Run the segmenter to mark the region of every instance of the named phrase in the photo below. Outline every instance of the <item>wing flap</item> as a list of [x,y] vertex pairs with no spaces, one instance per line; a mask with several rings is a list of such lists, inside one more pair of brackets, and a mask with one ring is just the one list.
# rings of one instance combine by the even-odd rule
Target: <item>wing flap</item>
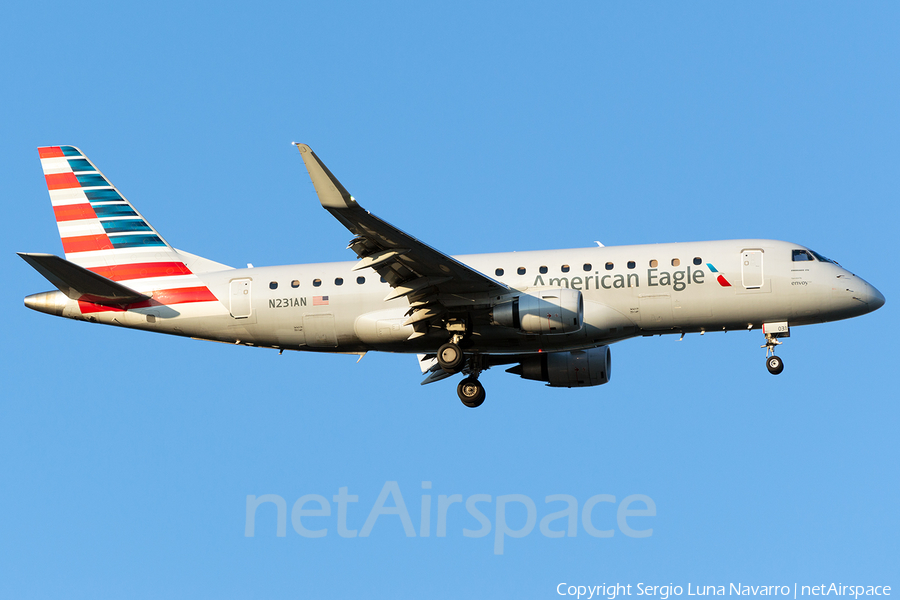
[[421,277],[416,279],[410,280],[395,286],[392,292],[385,297],[383,301],[388,301],[397,298],[410,295],[418,291],[426,289],[430,287],[435,287],[452,280],[450,277]]
[[358,262],[351,270],[354,271],[370,268],[376,269],[381,266],[391,261],[400,255],[408,253],[410,249],[388,249],[370,254]]

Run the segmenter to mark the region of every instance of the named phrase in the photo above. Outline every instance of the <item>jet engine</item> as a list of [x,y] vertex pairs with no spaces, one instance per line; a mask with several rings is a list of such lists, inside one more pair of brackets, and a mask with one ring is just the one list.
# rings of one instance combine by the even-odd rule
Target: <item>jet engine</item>
[[547,334],[572,333],[580,330],[583,325],[584,302],[580,291],[566,288],[543,290],[533,295],[524,293],[510,301],[494,306],[492,313],[492,324],[516,328],[526,333]]
[[600,385],[608,382],[611,374],[611,354],[608,345],[586,350],[537,354],[526,357],[520,364],[507,370],[507,372],[517,374],[526,379],[548,382],[549,387],[584,387]]

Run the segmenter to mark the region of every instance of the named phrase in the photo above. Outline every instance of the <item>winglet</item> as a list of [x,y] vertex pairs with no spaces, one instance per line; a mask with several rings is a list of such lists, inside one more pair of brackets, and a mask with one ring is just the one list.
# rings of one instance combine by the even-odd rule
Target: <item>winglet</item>
[[318,196],[323,207],[340,209],[353,207],[357,205],[356,201],[311,149],[308,145],[294,142],[300,152]]

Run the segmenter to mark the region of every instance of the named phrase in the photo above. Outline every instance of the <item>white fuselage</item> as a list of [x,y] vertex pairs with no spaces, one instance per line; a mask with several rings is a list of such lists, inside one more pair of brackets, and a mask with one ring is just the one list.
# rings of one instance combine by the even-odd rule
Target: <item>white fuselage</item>
[[[779,322],[800,325],[844,319],[870,312],[883,304],[883,298],[872,286],[836,264],[817,260],[794,261],[791,252],[804,246],[773,240],[733,240],[467,255],[453,258],[511,288],[511,295],[489,297],[442,298],[443,305],[476,311],[506,301],[510,296],[544,289],[567,288],[581,291],[584,301],[584,327],[573,333],[541,335],[476,320],[471,326],[472,352],[511,354],[589,348],[640,335],[761,328],[764,323]],[[432,352],[447,338],[438,331],[409,341],[413,326],[404,325],[410,307],[406,297],[385,301],[392,288],[370,269],[352,271],[355,261],[251,268],[196,273],[219,301],[82,313],[79,303],[58,292],[47,294],[41,302],[32,299],[32,307],[62,316],[198,338],[272,348],[334,352],[388,351],[393,352]]]

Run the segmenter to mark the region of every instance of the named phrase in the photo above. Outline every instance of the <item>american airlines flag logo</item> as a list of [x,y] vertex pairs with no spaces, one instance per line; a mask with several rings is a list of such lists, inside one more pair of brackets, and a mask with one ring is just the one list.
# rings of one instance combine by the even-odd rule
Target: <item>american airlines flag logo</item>
[[323,306],[329,304],[329,296],[313,296],[313,306]]

